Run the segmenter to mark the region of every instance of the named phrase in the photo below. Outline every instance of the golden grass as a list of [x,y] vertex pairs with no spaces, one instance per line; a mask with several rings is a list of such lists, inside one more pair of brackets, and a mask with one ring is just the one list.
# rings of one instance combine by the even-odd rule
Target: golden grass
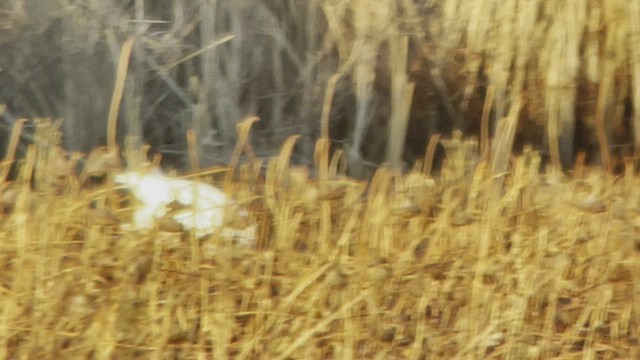
[[622,179],[584,169],[584,178],[568,179],[554,173],[539,174],[540,157],[530,152],[512,161],[501,176],[501,189],[477,154],[478,144],[457,138],[445,144],[450,157],[439,178],[432,179],[417,169],[400,177],[382,167],[368,184],[348,179],[338,172],[340,160],[318,150],[316,178],[307,169],[288,165],[295,138],[288,141],[280,156],[270,162],[263,182],[258,166],[239,165],[222,186],[241,201],[248,198],[253,220],[259,225],[257,248],[239,248],[217,237],[198,239],[189,235],[155,231],[145,234],[120,230],[116,223],[127,221],[130,211],[110,184],[86,190],[69,181],[34,191],[29,183],[40,149],[30,148],[19,179],[2,191],[17,193],[11,204],[5,204],[0,227],[0,358],[89,358],[112,359],[143,358],[339,358],[354,359],[373,358],[626,359],[639,357],[640,308],[639,215],[640,188],[630,163]]
[[[107,126],[108,147],[93,150],[79,179],[70,175],[76,158],[64,159],[60,148],[59,123],[41,122],[14,183],[5,181],[16,149],[22,121],[16,123],[0,173],[0,358],[354,358],[640,359],[640,243],[639,188],[632,161],[627,163],[624,176],[618,178],[587,169],[581,160],[571,180],[555,172],[570,156],[577,107],[584,106],[597,139],[605,169],[611,168],[607,133],[619,127],[627,97],[639,109],[640,56],[635,43],[638,31],[638,5],[618,0],[605,2],[512,0],[438,1],[438,15],[420,22],[416,2],[404,1],[399,9],[389,0],[374,8],[369,1],[313,1],[308,9],[291,7],[296,19],[322,11],[327,23],[326,37],[316,38],[315,20],[306,23],[304,44],[322,43],[321,53],[337,52],[336,68],[314,74],[315,56],[299,57],[283,31],[270,29],[278,46],[271,50],[238,39],[246,38],[242,5],[204,5],[200,49],[187,55],[175,53],[151,68],[169,83],[171,70],[202,56],[202,79],[190,78],[194,124],[205,127],[208,111],[215,112],[224,135],[236,134],[237,145],[230,157],[230,168],[204,170],[192,175],[215,183],[247,206],[259,228],[256,248],[240,248],[217,236],[199,240],[194,235],[163,232],[139,233],[120,230],[132,211],[110,183],[94,188],[81,186],[89,177],[116,170],[116,121],[128,76],[144,79],[142,68],[127,68],[134,40],[119,46],[115,30],[105,30],[110,50],[122,48]],[[289,161],[298,137],[290,137],[264,173],[248,141],[253,116],[235,126],[244,111],[240,102],[248,59],[262,57],[264,51],[272,57],[274,90],[273,129],[284,124],[285,87],[290,83],[302,82],[306,98],[314,99],[313,83],[327,81],[325,97],[313,169],[292,166]],[[480,143],[464,141],[459,133],[444,143],[449,159],[437,179],[430,176],[438,135],[432,137],[423,165],[402,176],[398,172],[414,85],[407,75],[408,45],[405,28],[423,45],[428,69],[449,118],[458,128],[483,76],[488,90],[480,121]],[[345,157],[358,162],[372,114],[378,56],[386,44],[389,50],[391,120],[387,153],[393,165],[379,169],[368,184],[345,177]],[[330,108],[339,79],[349,76],[358,101],[351,147],[329,158]],[[517,123],[526,105],[530,120],[546,124],[553,168],[541,174],[539,156],[528,151],[514,160],[512,152]],[[197,169],[204,153],[199,145],[206,132],[187,126],[190,163]],[[579,105],[576,91],[581,76],[597,88],[594,104]],[[464,45],[463,80],[446,83],[443,78],[458,71],[449,56]],[[232,35],[215,33],[215,13],[230,17]],[[289,117],[315,124],[310,101],[300,99],[302,111]],[[126,147],[129,166],[146,160],[146,148]],[[157,54],[184,40],[190,30],[172,33]],[[300,74],[292,80],[285,77],[284,54]],[[210,51],[234,37],[234,41],[211,56]],[[141,43],[153,48],[153,38],[140,36]],[[222,101],[209,111],[209,95]],[[490,117],[496,120],[496,133],[490,137]],[[67,35],[86,33],[70,26]],[[252,163],[240,164],[243,151]],[[321,48],[308,45],[309,55]],[[630,121],[640,123],[638,110]]]

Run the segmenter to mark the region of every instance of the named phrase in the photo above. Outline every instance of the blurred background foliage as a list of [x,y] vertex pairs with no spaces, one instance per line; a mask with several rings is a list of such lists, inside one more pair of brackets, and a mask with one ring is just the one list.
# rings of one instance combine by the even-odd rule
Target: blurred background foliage
[[[556,166],[570,167],[578,152],[610,169],[616,166],[616,155],[630,155],[639,140],[640,116],[632,110],[640,107],[640,49],[637,45],[640,28],[640,4],[621,0],[267,0],[156,0],[6,0],[0,8],[0,100],[14,116],[2,115],[2,125],[6,131],[18,117],[34,118],[43,117],[63,118],[64,148],[84,152],[106,143],[107,121],[122,45],[129,38],[135,38],[119,114],[118,134],[120,145],[130,136],[134,144],[149,143],[172,168],[189,169],[186,130],[195,130],[200,166],[228,163],[237,137],[236,125],[250,115],[261,118],[252,128],[251,143],[258,156],[272,156],[290,135],[301,134],[292,157],[295,163],[311,164],[315,142],[321,136],[328,136],[335,147],[345,150],[352,175],[367,176],[377,166],[388,161],[396,168],[421,159],[431,135],[442,134],[446,139],[455,128],[480,139],[480,148],[486,155],[503,119],[511,114],[516,130],[505,141],[516,152],[529,143],[544,151]],[[324,135],[322,127],[323,111],[328,124]],[[1,137],[6,144],[7,130]]]

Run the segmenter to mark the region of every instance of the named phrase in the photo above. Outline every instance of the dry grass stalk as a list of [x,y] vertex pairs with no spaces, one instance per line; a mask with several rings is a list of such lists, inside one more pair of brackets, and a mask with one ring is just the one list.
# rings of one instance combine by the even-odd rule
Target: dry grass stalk
[[6,155],[2,165],[0,180],[1,184],[5,182],[9,173],[11,165],[14,161],[16,151],[24,123],[26,120],[21,119],[21,120],[16,121],[12,129],[11,136],[7,145]]
[[440,139],[440,135],[436,134],[431,137],[428,144],[425,154],[422,172],[426,175],[429,176],[431,173],[435,156],[436,149],[438,145]]
[[486,96],[482,112],[481,122],[480,129],[480,151],[482,155],[485,160],[491,158],[490,149],[490,145],[489,141],[490,137],[490,127],[489,118],[493,103],[495,90],[494,86],[489,86]]
[[[630,52],[630,61],[632,84],[633,89],[632,94],[632,100],[634,109],[640,109],[640,49],[636,46],[629,46]],[[627,12],[628,16],[629,34],[628,40],[630,44],[637,44],[639,33],[640,35],[640,4],[636,3],[629,3],[629,11]],[[634,140],[636,149],[640,148],[640,111],[635,111],[633,115],[633,122]]]
[[[256,122],[260,120],[258,117],[253,116],[245,119],[237,125],[238,137],[238,141],[235,148],[233,153],[229,164],[231,169],[233,169],[238,166],[243,150],[248,153],[249,160],[252,162],[256,160],[255,155],[252,150],[249,143],[249,136],[252,125]],[[229,181],[233,173],[229,172],[225,181]]]
[[389,135],[387,145],[387,154],[388,160],[393,171],[399,173],[401,169],[402,154],[404,149],[408,121],[411,109],[411,104],[413,100],[414,84],[408,81],[407,70],[408,44],[409,37],[391,37],[389,49],[391,85],[391,116],[389,124]]
[[326,141],[330,140],[329,139],[329,118],[331,109],[331,105],[334,95],[336,86],[338,81],[340,80],[341,74],[334,74],[328,80],[325,92],[323,105],[322,109],[321,126],[321,134],[320,138]]
[[124,91],[126,78],[128,70],[128,66],[131,53],[135,40],[135,38],[130,38],[123,44],[118,64],[118,68],[116,80],[113,92],[112,102],[109,111],[108,123],[107,130],[108,148],[110,152],[118,152],[117,148],[116,133],[118,113],[120,109],[120,105]]
[[330,143],[329,139],[322,138],[317,141],[314,156],[314,163],[317,170],[317,175],[320,188],[324,190],[326,187],[330,176],[329,159],[329,153]]
[[347,165],[344,151],[338,150],[333,153],[331,160],[329,164],[329,173],[332,178],[336,178],[340,176],[346,176],[347,169]]
[[187,130],[187,140],[189,156],[190,164],[192,170],[196,172],[200,170],[200,162],[198,152],[197,142],[196,135],[194,129]]
[[[494,150],[492,151],[491,166],[492,175],[495,177],[498,184],[502,184],[502,179],[508,168],[510,158],[512,153],[512,149],[519,115],[521,107],[520,101],[513,104],[508,117],[501,120],[497,125],[496,138],[494,141]],[[497,185],[496,191],[500,191],[501,185]]]

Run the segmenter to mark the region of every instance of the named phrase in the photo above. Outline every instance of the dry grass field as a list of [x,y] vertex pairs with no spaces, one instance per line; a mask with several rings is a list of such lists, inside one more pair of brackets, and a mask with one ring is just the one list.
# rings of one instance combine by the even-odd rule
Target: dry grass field
[[432,179],[420,166],[400,177],[381,167],[369,183],[345,178],[339,155],[330,160],[320,141],[315,170],[289,166],[290,141],[261,175],[260,164],[240,165],[199,174],[200,180],[214,183],[247,206],[258,229],[255,246],[234,245],[234,240],[217,235],[202,238],[160,229],[144,232],[122,230],[135,204],[108,179],[101,185],[82,185],[78,178],[55,173],[45,150],[28,152],[17,180],[3,185],[0,230],[0,359],[64,358],[127,359],[335,359],[632,359],[640,357],[640,213],[640,187],[631,162],[623,176],[615,177],[581,167],[572,178],[540,170],[540,156],[528,151],[508,164],[508,172],[490,177],[487,163],[476,159],[474,141],[451,140],[447,145],[449,156],[440,174]]
[[[0,3],[0,352],[3,359],[640,359],[640,79],[640,1],[619,0],[209,0],[99,1],[13,0]],[[116,181],[122,170],[142,173],[152,167],[162,167],[175,184],[214,184],[236,203],[209,213],[223,213],[225,227],[210,234],[193,220],[194,231],[184,231],[187,224],[148,216],[151,229],[137,230],[142,201]],[[145,209],[196,213],[196,202],[182,209],[172,202]],[[249,216],[227,219],[246,210]]]

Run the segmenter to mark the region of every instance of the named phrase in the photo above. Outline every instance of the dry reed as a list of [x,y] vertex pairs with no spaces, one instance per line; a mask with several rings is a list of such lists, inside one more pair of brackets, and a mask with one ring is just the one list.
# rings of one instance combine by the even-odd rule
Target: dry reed
[[[236,197],[250,198],[251,217],[259,226],[257,248],[238,247],[215,236],[201,240],[189,234],[162,232],[138,233],[118,229],[130,216],[120,197],[109,184],[87,190],[67,183],[54,192],[29,186],[32,175],[49,168],[36,166],[40,147],[30,147],[19,178],[8,187],[18,193],[11,210],[4,213],[0,225],[0,357],[189,358],[495,358],[637,358],[638,318],[638,217],[634,210],[640,198],[631,162],[623,180],[585,169],[583,179],[570,180],[539,173],[540,156],[530,151],[500,167],[502,181],[499,190],[484,161],[478,162],[478,144],[457,139],[446,145],[451,157],[438,178],[432,179],[418,169],[400,177],[381,168],[369,184],[347,179],[339,171],[339,157],[329,161],[326,150],[316,156],[325,166],[322,183],[303,168],[289,166],[293,138],[268,165],[264,183],[259,180],[259,167],[238,166],[226,189]],[[208,172],[221,182],[225,169]]]

